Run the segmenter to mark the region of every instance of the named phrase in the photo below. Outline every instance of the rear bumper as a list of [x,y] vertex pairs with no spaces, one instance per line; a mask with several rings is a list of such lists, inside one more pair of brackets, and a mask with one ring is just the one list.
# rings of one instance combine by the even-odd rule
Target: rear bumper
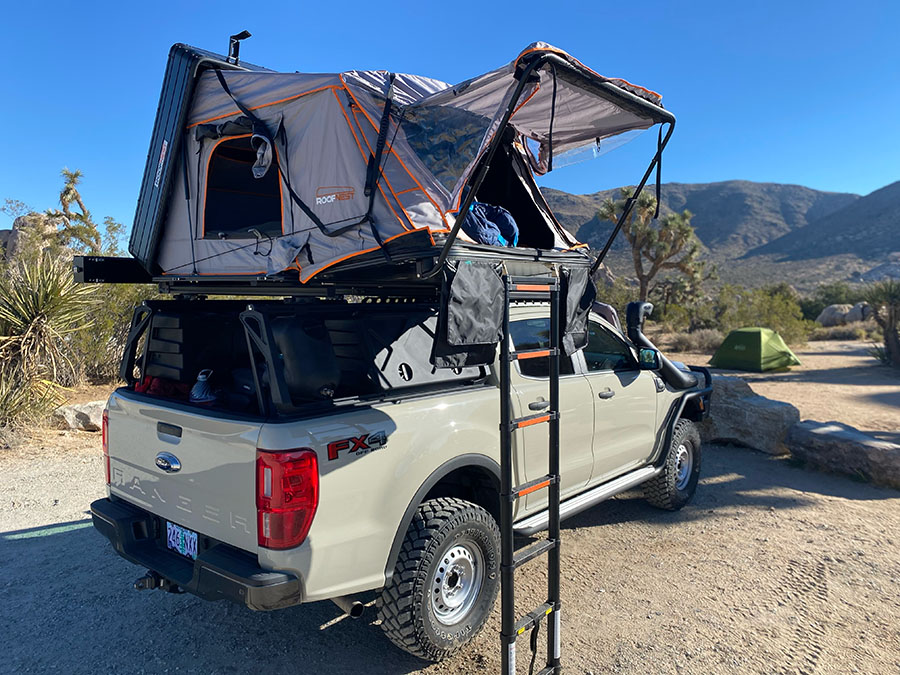
[[91,503],[93,526],[110,541],[118,554],[127,560],[155,572],[184,590],[207,600],[228,600],[242,604],[254,610],[273,610],[302,603],[302,585],[299,578],[288,573],[268,571],[259,567],[255,556],[223,543],[213,543],[207,547],[201,547],[196,560],[192,561],[164,548],[160,533],[166,525],[160,518],[125,501],[105,498]]

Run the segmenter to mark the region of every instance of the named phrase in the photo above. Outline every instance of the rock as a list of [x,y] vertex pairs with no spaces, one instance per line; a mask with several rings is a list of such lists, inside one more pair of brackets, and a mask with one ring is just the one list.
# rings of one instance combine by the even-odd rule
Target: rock
[[865,321],[873,316],[873,310],[867,302],[863,301],[856,304],[846,313],[845,318],[846,322],[849,323],[860,322]]
[[861,280],[868,283],[875,282],[887,279],[900,279],[900,260],[890,260],[890,261],[879,265],[862,274]]
[[787,446],[794,457],[812,466],[834,472],[862,478],[873,483],[900,489],[900,445],[876,439],[852,427],[835,421],[825,422],[806,420],[793,426],[788,434]]
[[828,327],[842,325],[846,322],[846,315],[853,307],[848,304],[834,304],[824,308],[816,319],[817,323],[824,327]]
[[23,251],[33,250],[37,242],[55,232],[59,224],[58,220],[39,213],[30,213],[26,215],[16,217],[13,223],[12,229],[5,238],[3,254],[0,259],[4,258],[12,263]]
[[62,406],[54,411],[52,418],[59,428],[89,431],[100,431],[102,426],[102,413],[106,403],[105,399],[85,403]]
[[709,417],[698,426],[703,442],[717,441],[734,443],[774,455],[788,454],[789,450],[784,442],[790,428],[799,421],[799,410],[789,403],[773,400],[755,394],[744,379],[730,376],[713,375],[713,392],[711,400]]

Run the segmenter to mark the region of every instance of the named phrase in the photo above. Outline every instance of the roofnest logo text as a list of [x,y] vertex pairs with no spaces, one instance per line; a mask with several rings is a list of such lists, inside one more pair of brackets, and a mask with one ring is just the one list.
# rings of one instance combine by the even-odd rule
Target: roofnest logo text
[[316,205],[323,205],[331,204],[337,201],[344,201],[351,200],[354,196],[355,192],[354,188],[346,186],[329,186],[327,187],[318,187],[316,193]]

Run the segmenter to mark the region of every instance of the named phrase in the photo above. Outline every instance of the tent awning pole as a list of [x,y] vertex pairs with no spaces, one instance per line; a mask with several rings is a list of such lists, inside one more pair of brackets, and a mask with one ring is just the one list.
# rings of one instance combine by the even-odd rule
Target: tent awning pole
[[612,244],[631,212],[647,181],[659,162],[662,154],[674,130],[675,120],[673,116],[671,120],[663,123],[669,123],[669,127],[662,141],[658,146],[657,151],[644,174],[633,195],[628,199],[621,215],[618,220],[614,229],[597,258],[592,265],[590,271],[591,276],[593,276],[606,256]]

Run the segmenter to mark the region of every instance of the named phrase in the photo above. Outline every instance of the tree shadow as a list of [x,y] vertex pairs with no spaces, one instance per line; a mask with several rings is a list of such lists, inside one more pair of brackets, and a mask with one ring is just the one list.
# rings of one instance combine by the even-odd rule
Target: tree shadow
[[858,501],[900,499],[900,491],[873,486],[844,477],[797,467],[790,459],[774,457],[751,450],[732,446],[704,445],[703,464],[700,483],[693,501],[680,511],[672,512],[657,509],[644,500],[640,489],[629,491],[564,521],[563,529],[604,526],[637,521],[661,524],[700,521],[716,514],[717,510],[727,508],[785,511],[806,506],[813,502],[806,494],[815,494]]

